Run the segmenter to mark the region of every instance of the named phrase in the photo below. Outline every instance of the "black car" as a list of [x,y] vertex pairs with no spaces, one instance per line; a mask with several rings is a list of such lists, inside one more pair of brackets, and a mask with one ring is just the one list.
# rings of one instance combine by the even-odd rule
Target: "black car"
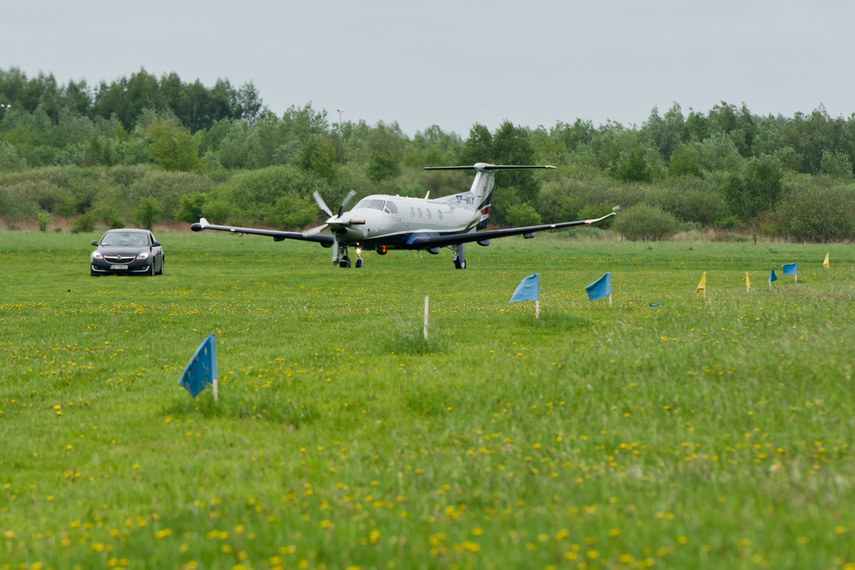
[[98,247],[90,256],[90,268],[92,277],[107,274],[142,274],[147,275],[164,274],[164,253],[160,243],[156,241],[151,231],[139,229],[114,229],[106,232],[99,241],[92,241],[91,245]]

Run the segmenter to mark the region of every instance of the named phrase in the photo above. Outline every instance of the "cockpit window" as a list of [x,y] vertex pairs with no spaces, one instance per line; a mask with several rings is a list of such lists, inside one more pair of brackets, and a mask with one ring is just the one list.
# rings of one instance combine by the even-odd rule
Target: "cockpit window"
[[395,203],[391,201],[386,201],[384,211],[387,213],[393,214],[397,214],[398,213],[398,209]]
[[365,199],[360,200],[353,209],[358,209],[365,208],[370,199],[366,198],[363,198]]
[[365,207],[369,209],[372,209],[383,210],[384,204],[384,200],[374,199],[369,201],[369,202]]

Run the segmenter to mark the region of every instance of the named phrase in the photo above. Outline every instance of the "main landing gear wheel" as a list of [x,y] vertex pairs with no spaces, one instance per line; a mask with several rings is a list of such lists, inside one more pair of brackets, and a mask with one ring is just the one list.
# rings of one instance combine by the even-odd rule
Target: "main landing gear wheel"
[[341,258],[339,262],[339,266],[342,268],[350,268],[351,266],[351,262],[349,256],[346,255]]
[[464,244],[459,244],[451,246],[454,265],[456,269],[466,269],[466,263],[464,255]]

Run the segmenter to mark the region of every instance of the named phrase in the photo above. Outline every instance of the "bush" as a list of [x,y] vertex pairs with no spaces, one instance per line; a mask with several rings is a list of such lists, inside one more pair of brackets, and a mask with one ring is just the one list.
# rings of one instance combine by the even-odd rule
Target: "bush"
[[[613,207],[610,202],[605,201],[598,204],[592,204],[584,207],[579,213],[579,218],[582,220],[595,219],[607,215],[613,211]],[[604,220],[598,224],[598,227],[605,229],[611,227],[614,222],[615,218],[614,216]]]
[[318,219],[318,207],[312,200],[301,197],[295,193],[289,193],[278,198],[273,206],[267,209],[264,218],[265,223],[279,229],[284,229],[307,226]]
[[727,215],[727,206],[722,195],[716,192],[698,189],[689,189],[682,192],[672,191],[663,193],[660,200],[663,209],[685,222],[694,222],[705,225],[711,225],[724,219]]
[[72,223],[72,233],[76,234],[79,233],[88,233],[95,230],[95,216],[90,212],[77,217]]
[[233,206],[227,202],[219,199],[215,199],[206,202],[202,209],[202,214],[210,223],[217,224],[226,224],[235,210]]
[[637,205],[618,215],[613,224],[613,229],[619,233],[625,238],[632,241],[656,241],[669,238],[679,230],[679,222],[674,216],[654,206],[649,206],[643,203]]
[[839,186],[827,188],[816,188],[810,191],[794,192],[784,200],[776,211],[777,229],[783,233],[799,241],[812,242],[828,242],[855,238],[855,191],[850,187]]
[[531,205],[527,203],[518,203],[508,207],[505,217],[505,221],[510,225],[514,227],[523,227],[537,225],[541,224],[541,217]]

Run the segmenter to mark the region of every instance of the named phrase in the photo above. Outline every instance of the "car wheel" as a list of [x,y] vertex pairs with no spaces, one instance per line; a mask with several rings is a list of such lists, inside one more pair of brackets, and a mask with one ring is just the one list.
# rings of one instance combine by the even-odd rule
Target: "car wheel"
[[152,262],[146,275],[153,276],[155,275],[155,269],[154,260],[152,260]]
[[162,257],[161,260],[161,265],[160,270],[158,273],[158,275],[164,275],[165,267],[165,257]]
[[90,276],[98,277],[100,274],[96,272],[95,271],[90,269]]

